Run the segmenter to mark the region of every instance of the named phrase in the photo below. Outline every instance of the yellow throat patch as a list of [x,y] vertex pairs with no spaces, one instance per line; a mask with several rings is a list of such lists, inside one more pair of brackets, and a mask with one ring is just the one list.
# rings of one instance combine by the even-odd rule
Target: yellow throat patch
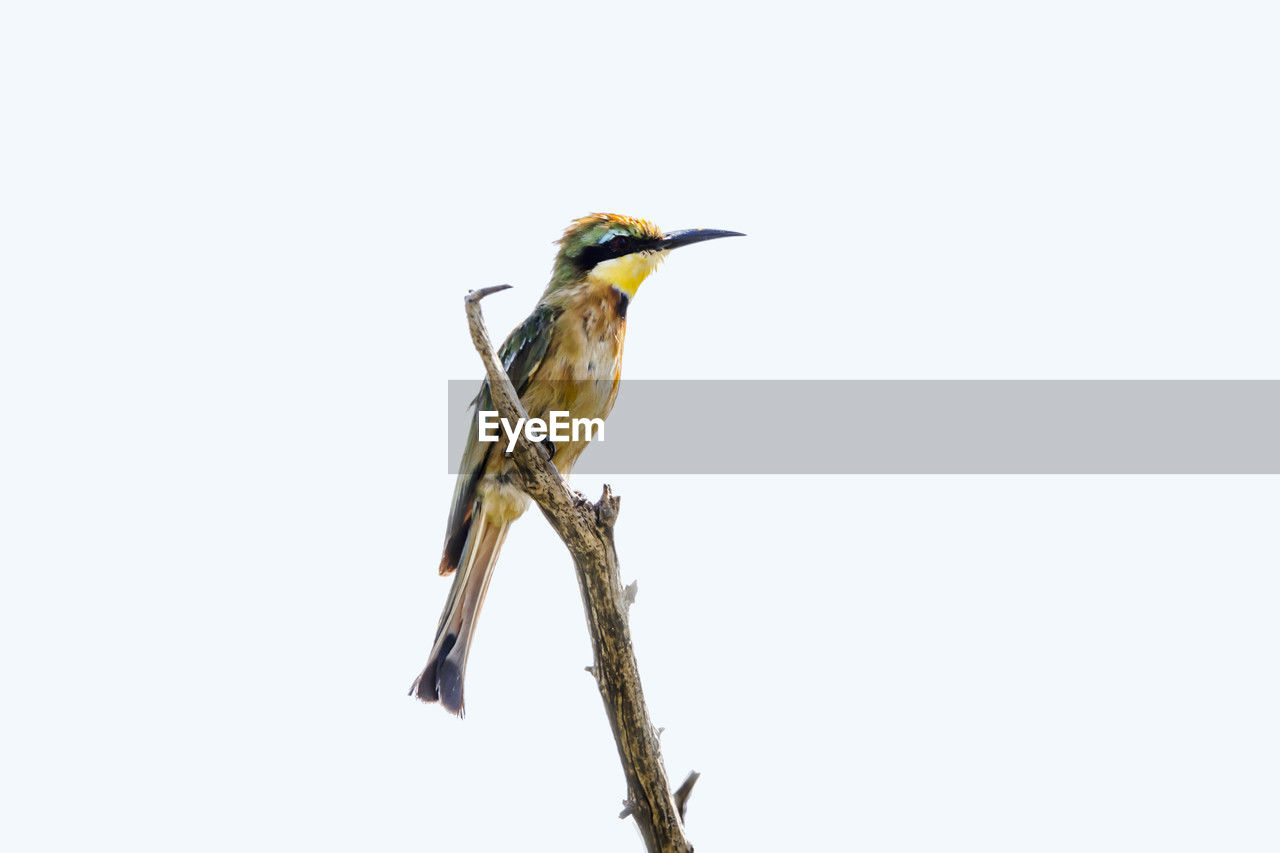
[[667,251],[637,252],[599,263],[590,271],[588,278],[615,287],[627,295],[629,299],[633,298],[640,285],[648,276],[666,257]]

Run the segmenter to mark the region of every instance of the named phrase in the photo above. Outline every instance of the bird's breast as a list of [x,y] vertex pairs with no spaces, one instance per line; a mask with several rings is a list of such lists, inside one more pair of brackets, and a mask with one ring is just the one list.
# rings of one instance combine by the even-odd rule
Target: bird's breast
[[[530,415],[544,417],[551,411],[568,411],[571,418],[606,418],[612,408],[617,394],[625,329],[625,309],[629,299],[614,287],[583,287],[565,306],[556,319],[548,349],[535,378],[522,398]],[[556,464],[571,464],[586,446],[586,441],[556,450]]]
[[626,326],[625,313],[630,299],[615,287],[592,288],[584,293],[559,316],[557,333],[552,340],[558,345],[564,360],[563,369],[569,373],[565,378],[580,379],[612,378],[617,371],[622,352]]

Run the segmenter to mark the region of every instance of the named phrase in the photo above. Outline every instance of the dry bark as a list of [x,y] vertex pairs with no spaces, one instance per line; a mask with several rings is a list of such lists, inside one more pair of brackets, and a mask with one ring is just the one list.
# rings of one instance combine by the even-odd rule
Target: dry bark
[[[635,589],[628,594],[621,583],[613,532],[621,500],[605,484],[600,501],[593,503],[570,489],[541,446],[530,442],[521,431],[513,456],[523,480],[522,484],[569,550],[574,562],[588,624],[595,662],[589,670],[597,682],[627,780],[628,794],[622,816],[634,817],[650,853],[689,853],[694,849],[683,834],[683,811],[697,774],[693,772],[680,789],[679,804],[671,792],[660,751],[659,732],[649,720],[629,631],[628,609]],[[472,341],[485,364],[495,407],[511,424],[527,416],[486,332],[479,303],[485,296],[509,288],[505,285],[470,292],[465,299]]]

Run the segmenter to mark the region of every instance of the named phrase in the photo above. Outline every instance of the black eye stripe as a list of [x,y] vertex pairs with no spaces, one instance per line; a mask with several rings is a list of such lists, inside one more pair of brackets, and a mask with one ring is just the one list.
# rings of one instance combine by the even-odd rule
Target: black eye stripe
[[630,236],[624,235],[616,235],[602,243],[586,247],[578,255],[576,260],[581,269],[588,270],[602,262],[626,255],[644,248],[644,242]]

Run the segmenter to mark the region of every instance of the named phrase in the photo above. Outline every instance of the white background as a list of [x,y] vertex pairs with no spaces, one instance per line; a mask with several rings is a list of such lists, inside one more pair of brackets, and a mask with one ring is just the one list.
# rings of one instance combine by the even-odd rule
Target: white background
[[[640,850],[633,825],[617,819],[624,783],[595,686],[576,584],[562,548],[536,513],[516,525],[504,552],[471,657],[464,722],[404,696],[427,653],[449,581],[434,576],[452,483],[443,452],[445,381],[482,373],[465,333],[461,296],[473,286],[517,284],[485,305],[497,337],[529,311],[545,282],[558,234],[571,218],[600,209],[751,235],[681,250],[645,285],[631,310],[626,376],[661,378],[1275,378],[1280,178],[1276,12],[1266,3],[859,4],[60,3],[8,4],[0,22],[0,362],[2,397],[0,843],[7,850]],[[1277,850],[1280,690],[1277,685],[1280,483],[1276,478],[620,478],[619,542],[626,579],[639,579],[634,639],[673,782],[701,770],[687,825],[698,850]],[[689,441],[711,441],[728,423],[688,423]],[[801,438],[768,439],[777,454]]]

